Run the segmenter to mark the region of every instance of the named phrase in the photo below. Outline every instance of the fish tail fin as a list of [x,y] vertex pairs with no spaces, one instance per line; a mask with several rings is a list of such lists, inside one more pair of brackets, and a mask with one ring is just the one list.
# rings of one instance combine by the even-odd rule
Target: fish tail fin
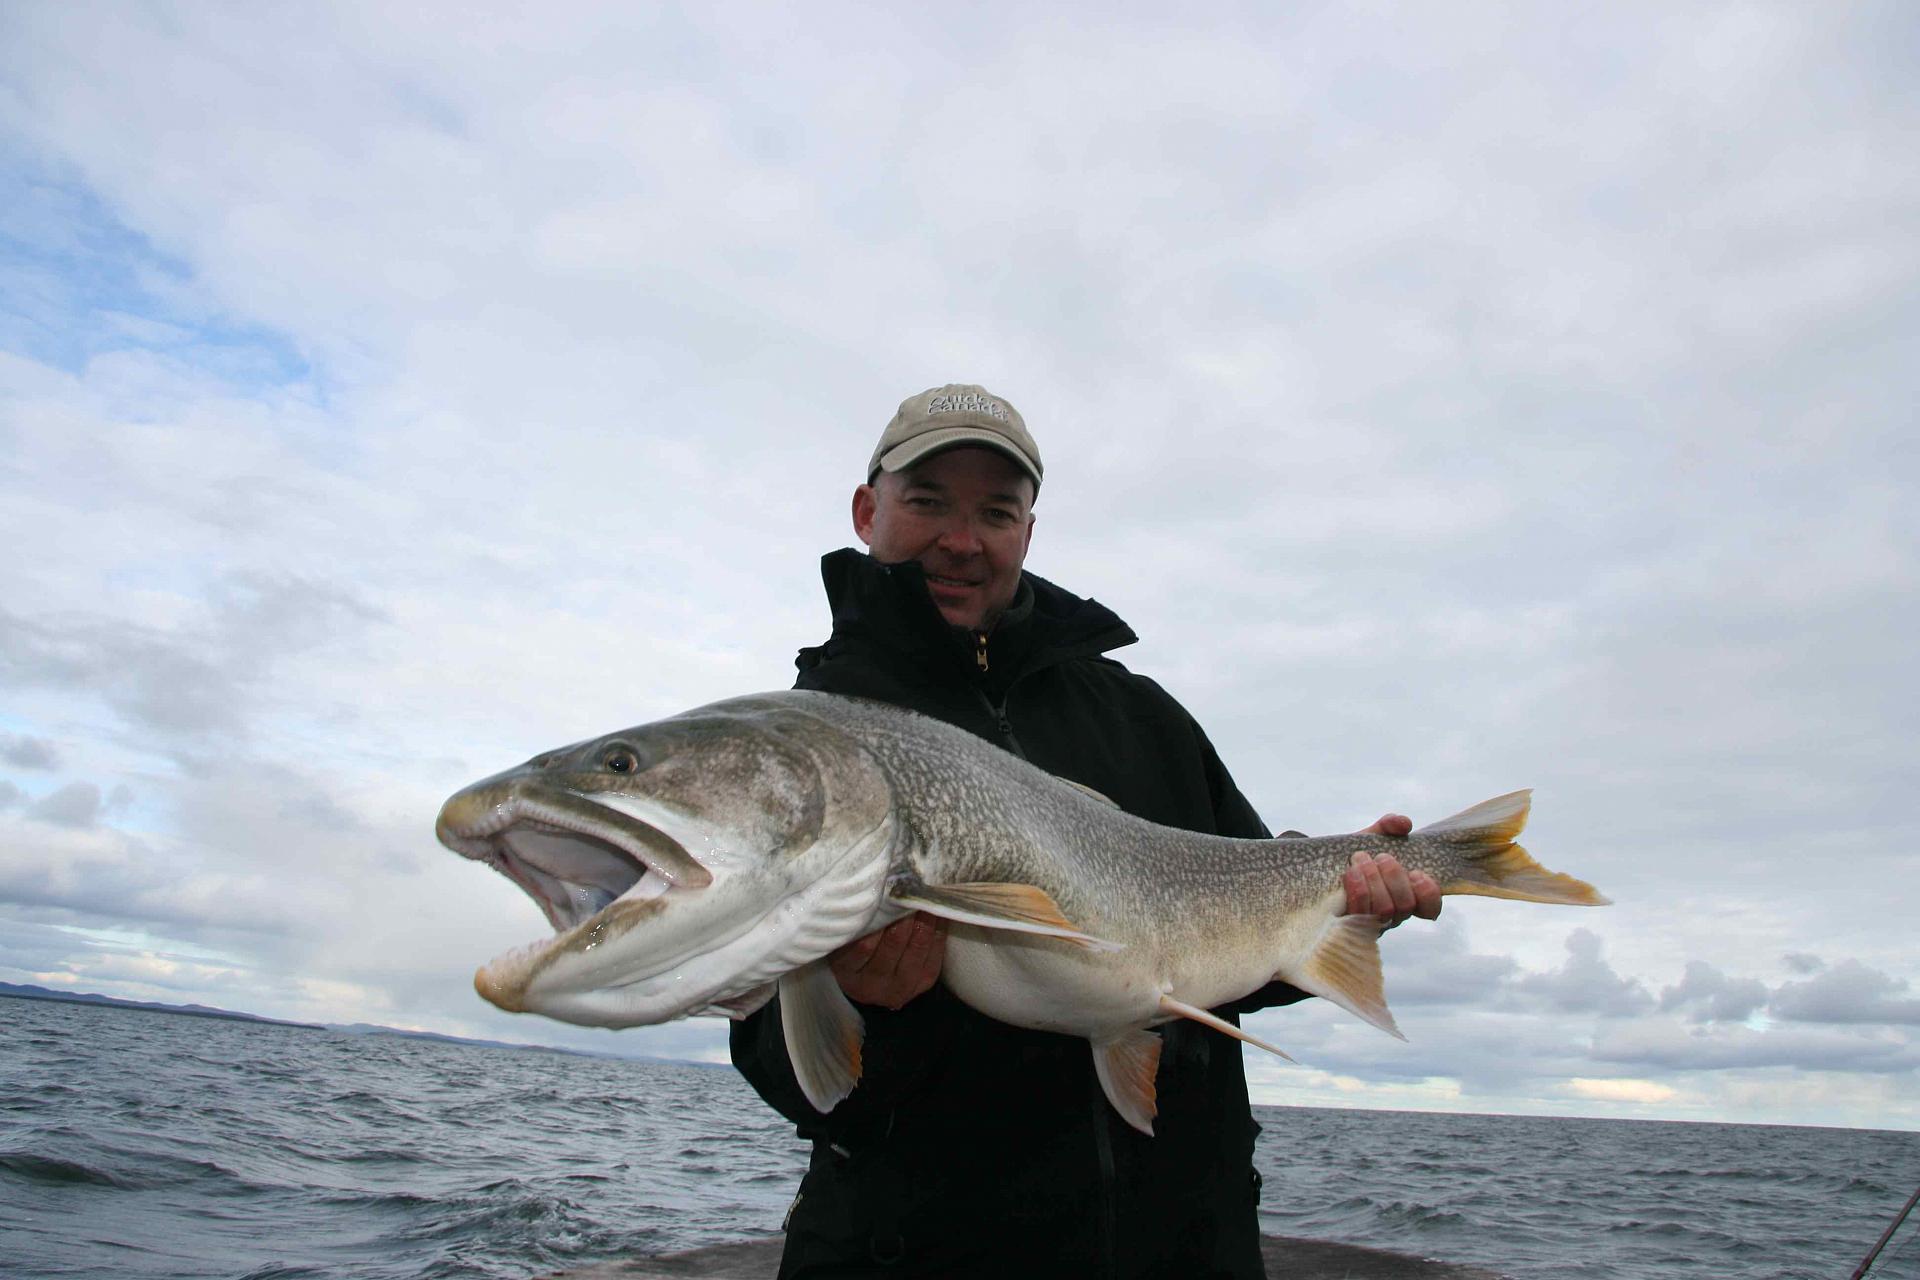
[[1565,905],[1601,906],[1611,901],[1589,884],[1571,876],[1544,868],[1516,840],[1528,820],[1531,790],[1520,790],[1498,797],[1416,830],[1408,839],[1433,841],[1453,847],[1458,865],[1440,887],[1443,894],[1475,895]]

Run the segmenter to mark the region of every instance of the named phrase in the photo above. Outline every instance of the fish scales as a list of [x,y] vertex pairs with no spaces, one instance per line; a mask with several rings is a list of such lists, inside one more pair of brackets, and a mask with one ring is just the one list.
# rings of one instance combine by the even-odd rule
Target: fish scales
[[1107,1096],[1132,1125],[1152,1132],[1152,1075],[1160,1044],[1149,1028],[1183,1016],[1280,1052],[1206,1012],[1281,977],[1398,1035],[1382,991],[1376,920],[1343,916],[1342,874],[1354,852],[1390,853],[1446,891],[1572,905],[1604,904],[1591,885],[1542,868],[1514,841],[1529,811],[1528,792],[1509,793],[1401,838],[1369,834],[1248,841],[1187,832],[1147,822],[958,728],[884,703],[801,690],[736,698],[551,752],[460,791],[443,805],[437,832],[450,849],[499,868],[539,902],[556,935],[497,957],[475,976],[480,994],[502,1006],[593,1026],[642,1026],[697,1012],[745,1016],[780,991],[782,1025],[802,1089],[824,1111],[858,1085],[861,1020],[823,962],[840,945],[919,909],[952,921],[941,979],[965,1001],[1005,1022],[1086,1037]]

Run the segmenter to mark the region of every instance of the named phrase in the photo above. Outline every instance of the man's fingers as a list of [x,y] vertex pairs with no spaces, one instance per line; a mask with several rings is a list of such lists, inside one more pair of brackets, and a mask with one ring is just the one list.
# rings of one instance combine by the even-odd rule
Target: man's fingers
[[1410,877],[1411,884],[1415,897],[1414,915],[1427,920],[1438,919],[1442,908],[1443,900],[1438,884],[1426,872],[1413,872]]
[[1352,854],[1349,868],[1343,875],[1343,887],[1347,896],[1346,914],[1369,914],[1377,916],[1384,927],[1392,927],[1413,916],[1429,919],[1438,918],[1441,900],[1438,886],[1426,872],[1409,873],[1390,853],[1375,857],[1364,852]]
[[1385,814],[1373,824],[1356,834],[1374,834],[1401,837],[1407,836],[1412,831],[1412,822],[1407,816],[1393,813]]
[[1416,903],[1415,895],[1408,874],[1391,854],[1376,859],[1376,865],[1380,870],[1383,884],[1389,896],[1392,922],[1397,923],[1413,913]]
[[829,966],[845,993],[854,1001],[897,1009],[930,988],[938,978],[944,957],[945,921],[918,913],[840,947],[829,959]]
[[1365,852],[1357,852],[1352,857],[1349,871],[1344,875],[1348,898],[1348,914],[1364,914],[1381,915],[1390,914],[1392,907],[1392,895],[1385,885],[1379,865]]

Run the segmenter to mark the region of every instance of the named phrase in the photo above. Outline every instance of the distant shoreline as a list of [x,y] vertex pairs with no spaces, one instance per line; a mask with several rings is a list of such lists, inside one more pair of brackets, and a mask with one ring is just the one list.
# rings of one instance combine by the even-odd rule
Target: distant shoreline
[[367,1023],[339,1024],[318,1024],[282,1019],[200,1005],[183,1005],[152,1001],[139,1001],[90,993],[65,992],[33,985],[0,982],[0,997],[45,1002],[114,1008],[355,1035],[384,1035],[476,1047],[545,1052],[575,1056],[715,1069],[726,1064],[644,1055],[623,1054],[543,1044],[463,1037],[443,1033],[402,1029]]
[[101,1005],[189,1016],[318,1030],[327,1029],[324,1025],[292,1021],[198,1005],[178,1005],[146,1001],[136,1001],[90,993],[69,993],[32,985],[0,982],[0,997],[89,1005]]

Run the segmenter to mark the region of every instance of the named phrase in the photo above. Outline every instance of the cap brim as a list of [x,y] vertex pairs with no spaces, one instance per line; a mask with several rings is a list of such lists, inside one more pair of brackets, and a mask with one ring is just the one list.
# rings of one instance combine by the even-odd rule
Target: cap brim
[[880,470],[896,473],[939,451],[961,445],[977,445],[994,449],[1014,461],[1034,482],[1037,489],[1041,482],[1041,473],[1036,463],[1003,435],[984,428],[968,426],[942,428],[919,435],[881,455],[877,462]]

